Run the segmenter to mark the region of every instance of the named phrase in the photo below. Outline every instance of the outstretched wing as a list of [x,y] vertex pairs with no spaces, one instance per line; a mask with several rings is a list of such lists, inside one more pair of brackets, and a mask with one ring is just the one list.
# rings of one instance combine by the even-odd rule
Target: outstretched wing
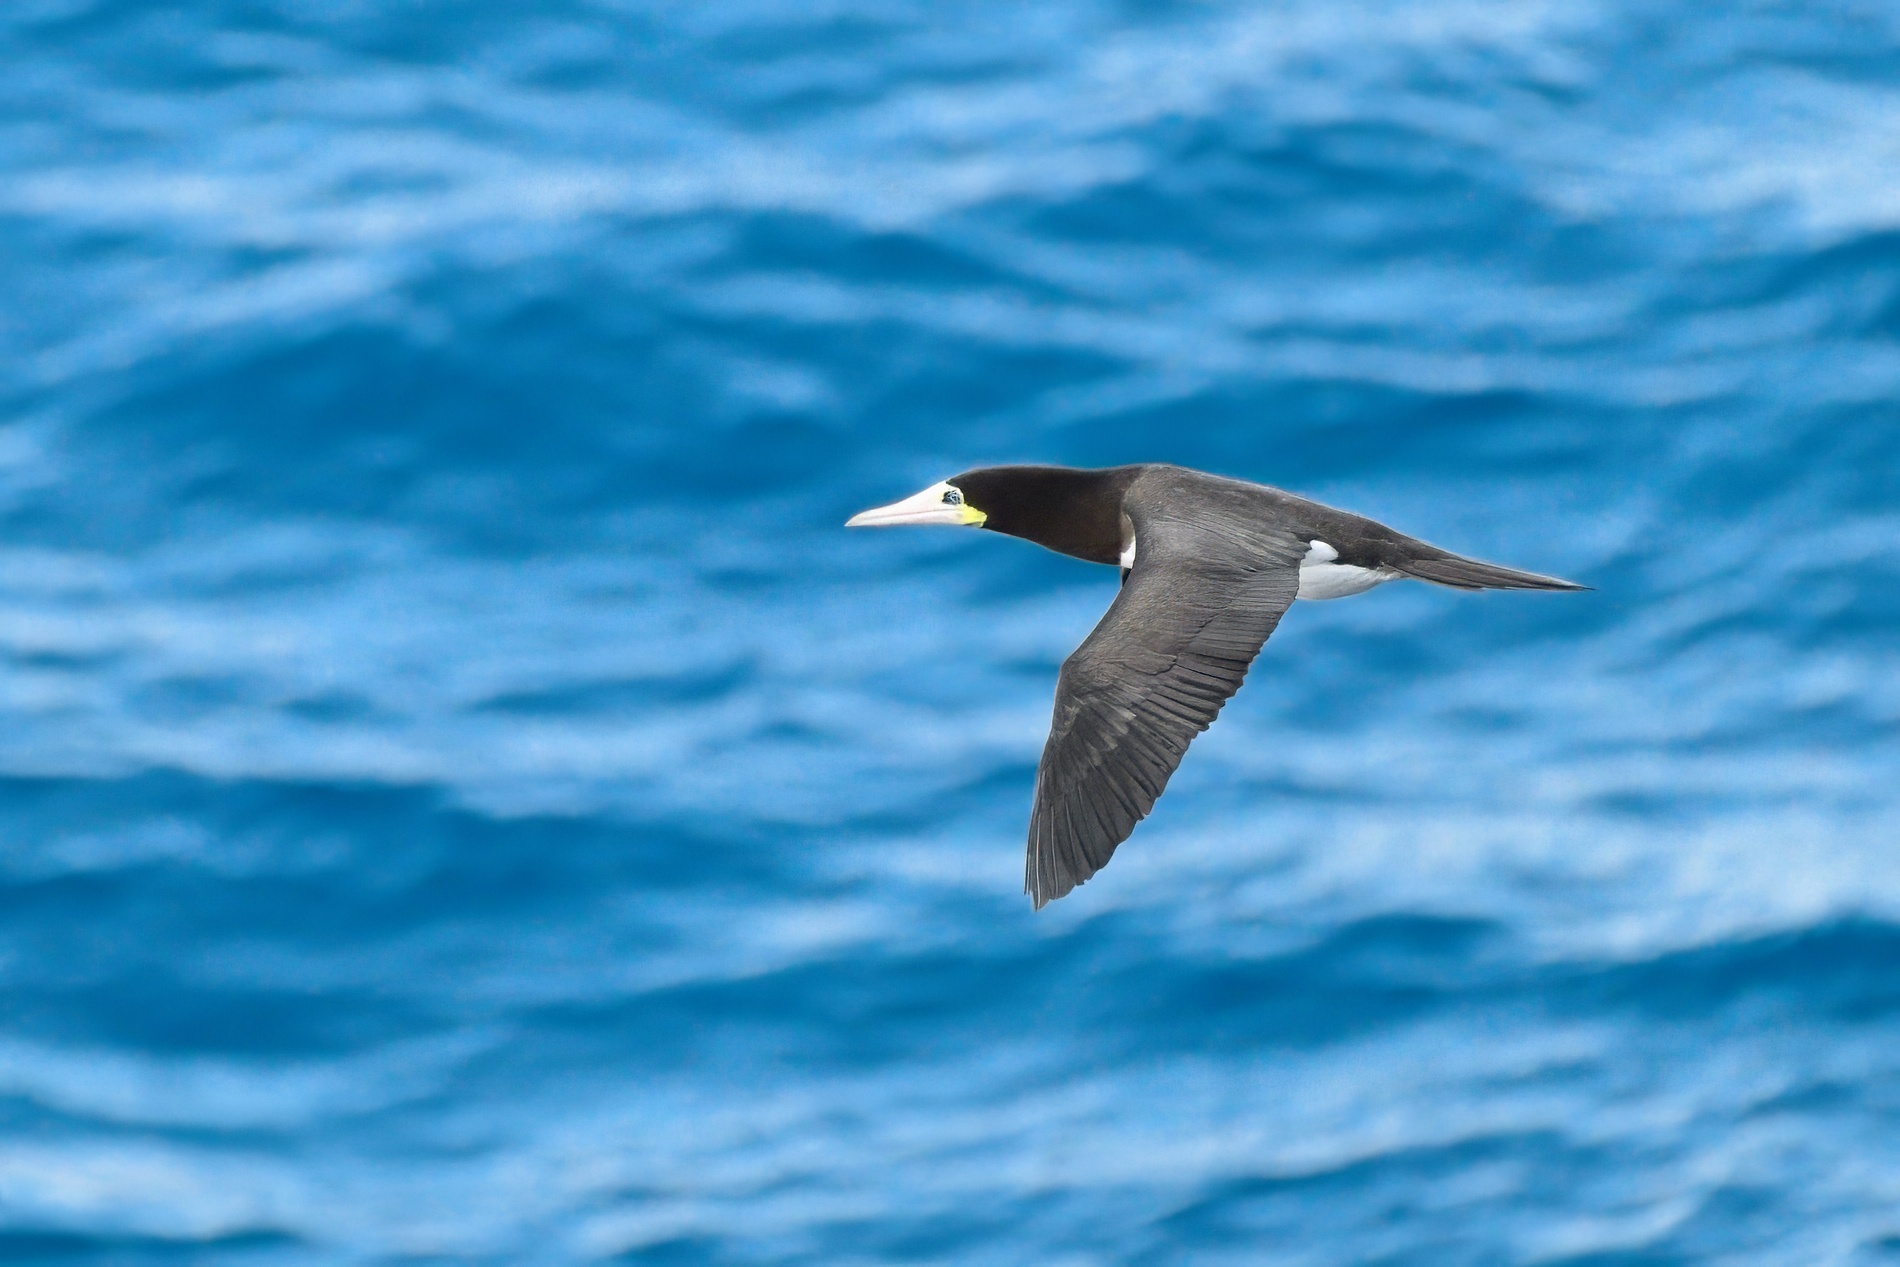
[[1106,615],[1060,670],[1052,726],[1040,763],[1028,839],[1025,890],[1038,908],[1093,876],[1151,809],[1195,735],[1206,729],[1239,686],[1256,655],[1296,596],[1303,542],[1264,516],[1245,485],[1172,471],[1131,486],[1124,507],[1135,529],[1135,564]]

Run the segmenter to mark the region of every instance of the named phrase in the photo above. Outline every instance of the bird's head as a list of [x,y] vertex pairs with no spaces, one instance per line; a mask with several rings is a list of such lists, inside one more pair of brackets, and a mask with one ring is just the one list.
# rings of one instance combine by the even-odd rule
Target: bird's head
[[1116,563],[1123,548],[1124,525],[1121,496],[1140,468],[1131,467],[1091,470],[1043,466],[1005,466],[975,469],[942,481],[898,502],[864,511],[847,520],[848,528],[921,524],[981,527],[1034,541],[1052,550],[1101,563]]
[[846,527],[875,527],[909,525],[983,526],[988,517],[984,511],[971,504],[957,478],[936,483],[911,496],[890,504],[862,511],[847,520]]

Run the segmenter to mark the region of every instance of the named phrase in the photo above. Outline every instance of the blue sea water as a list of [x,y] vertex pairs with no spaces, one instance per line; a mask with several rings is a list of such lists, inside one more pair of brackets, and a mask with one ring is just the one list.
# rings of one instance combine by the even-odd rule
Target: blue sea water
[[[0,37],[0,1260],[61,1263],[1246,1264],[1874,1264],[1900,1261],[1900,15],[1891,4],[1306,0],[1273,3],[495,0],[9,0]],[[1057,667],[1112,598],[1114,573],[978,532],[844,533],[845,516],[978,463],[1173,461],[1295,489],[1477,556],[1585,580],[1590,595],[1466,595],[1410,584],[1292,611],[1237,697],[1106,872],[1040,914],[1019,894],[1027,807]]]

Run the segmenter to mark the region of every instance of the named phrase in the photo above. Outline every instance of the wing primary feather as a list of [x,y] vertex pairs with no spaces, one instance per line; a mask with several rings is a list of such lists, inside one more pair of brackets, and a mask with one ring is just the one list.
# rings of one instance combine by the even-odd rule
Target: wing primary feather
[[1044,847],[1039,861],[1038,878],[1038,897],[1045,903],[1050,900],[1059,892],[1058,871],[1055,849],[1055,824],[1046,818],[1044,824]]
[[1055,887],[1059,891],[1065,891],[1072,886],[1075,878],[1086,873],[1086,864],[1080,843],[1083,833],[1076,830],[1071,806],[1065,803],[1058,811],[1057,822],[1067,821],[1068,830],[1060,833],[1060,847],[1058,855],[1058,879]]
[[1155,804],[1194,737],[1207,728],[1244,679],[1253,660],[1295,595],[1304,546],[1239,485],[1169,468],[1157,468],[1130,485],[1123,504],[1142,546],[1106,616],[1062,668],[1051,730],[1039,767],[1026,864],[1037,906],[1064,895],[1098,871]]
[[1073,805],[1064,805],[1063,816],[1067,821],[1074,851],[1063,879],[1062,889],[1065,893],[1091,876],[1096,869],[1086,843],[1091,835],[1077,823]]

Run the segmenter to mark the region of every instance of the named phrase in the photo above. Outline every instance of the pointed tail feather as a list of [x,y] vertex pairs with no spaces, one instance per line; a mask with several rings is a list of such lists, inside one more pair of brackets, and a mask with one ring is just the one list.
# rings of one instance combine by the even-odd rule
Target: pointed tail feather
[[1444,552],[1438,552],[1431,556],[1408,558],[1395,564],[1398,570],[1417,578],[1452,587],[1467,589],[1505,589],[1567,591],[1587,591],[1590,587],[1559,578],[1507,568]]

